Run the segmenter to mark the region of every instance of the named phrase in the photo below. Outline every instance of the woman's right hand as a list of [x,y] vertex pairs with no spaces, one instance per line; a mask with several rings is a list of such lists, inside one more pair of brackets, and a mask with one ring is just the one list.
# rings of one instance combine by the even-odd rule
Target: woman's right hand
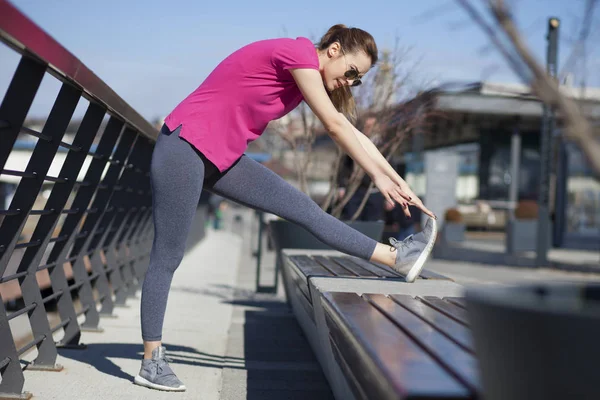
[[395,202],[402,207],[404,212],[407,217],[410,217],[408,206],[409,202],[412,200],[411,196],[402,190],[399,185],[392,181],[388,176],[384,174],[380,174],[373,178],[373,182],[382,194],[388,203],[393,206]]

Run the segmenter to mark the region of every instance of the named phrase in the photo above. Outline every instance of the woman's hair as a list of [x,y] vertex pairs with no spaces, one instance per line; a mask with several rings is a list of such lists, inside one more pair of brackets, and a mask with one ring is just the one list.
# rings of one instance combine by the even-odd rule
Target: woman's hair
[[[333,42],[339,42],[344,53],[348,54],[363,51],[371,60],[371,65],[376,64],[378,59],[378,50],[374,38],[367,32],[358,28],[349,28],[342,24],[337,24],[330,28],[321,39],[318,45],[318,50],[326,50]],[[330,92],[330,97],[334,105],[338,111],[344,114],[350,119],[354,120],[356,116],[355,103],[349,86],[343,86]]]

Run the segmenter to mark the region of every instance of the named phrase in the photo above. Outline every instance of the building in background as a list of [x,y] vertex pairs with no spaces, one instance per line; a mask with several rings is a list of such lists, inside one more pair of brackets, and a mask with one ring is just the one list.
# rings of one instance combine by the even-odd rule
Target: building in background
[[[443,149],[457,152],[460,156],[459,175],[456,187],[456,195],[460,202],[466,204],[485,203],[494,210],[510,209],[509,191],[512,180],[511,171],[511,138],[515,133],[521,137],[521,146],[518,182],[518,199],[538,200],[540,161],[540,135],[542,123],[542,104],[531,92],[530,88],[524,85],[477,82],[453,90],[442,87],[432,91],[435,98],[431,105],[444,114],[425,135],[419,139],[420,143],[415,152],[415,138],[407,141],[395,160],[397,164],[405,165],[409,183],[415,187],[418,195],[426,196],[421,152]],[[553,211],[554,226],[561,231],[560,245],[572,247],[600,248],[600,183],[595,179],[580,150],[572,144],[562,140],[560,135],[561,125],[558,117],[554,139],[554,150],[550,206]],[[562,85],[561,90],[578,102],[584,113],[597,128],[596,135],[600,141],[600,89],[592,88],[580,89]],[[563,167],[565,174],[565,193],[557,193],[563,185],[557,184],[557,173]],[[561,195],[567,200],[564,209],[555,209],[554,200]],[[557,154],[562,145],[566,151],[566,162],[562,165]]]

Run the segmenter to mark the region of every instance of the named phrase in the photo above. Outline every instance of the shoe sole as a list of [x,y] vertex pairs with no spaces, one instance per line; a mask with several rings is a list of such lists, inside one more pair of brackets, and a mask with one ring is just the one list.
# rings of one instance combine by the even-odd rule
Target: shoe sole
[[418,277],[424,266],[432,250],[437,237],[437,224],[436,220],[432,220],[433,222],[432,233],[426,246],[422,253],[420,254],[415,263],[408,273],[405,278],[406,282],[411,283],[415,281]]
[[166,386],[153,383],[147,380],[139,375],[137,375],[134,379],[134,383],[138,385],[158,390],[165,391],[173,391],[177,392],[186,391],[186,386],[182,385],[176,388]]

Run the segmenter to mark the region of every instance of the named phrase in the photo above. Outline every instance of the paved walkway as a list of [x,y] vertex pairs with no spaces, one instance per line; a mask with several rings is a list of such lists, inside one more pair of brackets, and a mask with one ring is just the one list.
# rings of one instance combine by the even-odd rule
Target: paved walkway
[[433,258],[428,261],[427,268],[431,270],[447,276],[459,283],[464,285],[481,284],[513,284],[537,282],[600,282],[600,274],[544,268],[513,267],[502,265],[494,265],[471,262],[442,260]]
[[[440,242],[435,248],[434,253],[437,258],[449,261],[467,262],[491,265],[501,265],[525,268],[537,268],[536,255],[534,251],[520,253],[511,255],[506,253],[505,246],[502,241],[494,240],[468,240],[464,242],[442,246]],[[547,256],[548,258],[547,269],[600,274],[600,251],[586,250],[562,249],[550,249]]]
[[[163,335],[167,353],[174,360],[172,367],[189,389],[183,393],[167,393],[146,389],[133,384],[132,380],[139,370],[143,350],[140,329],[140,294],[134,299],[129,299],[126,308],[117,308],[115,312],[116,318],[101,319],[102,333],[82,332],[82,342],[88,345],[87,350],[59,350],[58,363],[64,366],[64,370],[58,373],[50,372],[25,371],[25,390],[33,393],[38,399],[188,399],[219,400],[223,367],[231,362],[239,362],[225,358],[228,333],[233,307],[232,303],[222,300],[231,298],[236,280],[238,268],[242,259],[242,238],[229,232],[209,231],[205,239],[188,250],[183,262],[174,277],[168,303]],[[210,293],[211,287],[223,287],[218,298]]]

